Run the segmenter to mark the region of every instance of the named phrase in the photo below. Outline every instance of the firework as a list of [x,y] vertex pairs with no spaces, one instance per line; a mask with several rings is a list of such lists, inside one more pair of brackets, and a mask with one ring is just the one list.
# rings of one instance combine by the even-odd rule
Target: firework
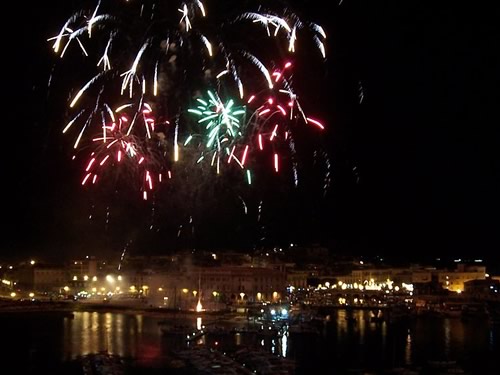
[[258,154],[267,155],[267,160],[277,174],[280,170],[281,161],[284,154],[290,155],[289,164],[293,171],[294,183],[298,185],[298,176],[295,158],[296,153],[294,140],[296,128],[300,126],[312,126],[314,131],[320,131],[324,129],[324,124],[306,115],[290,83],[289,76],[292,66],[288,61],[281,69],[274,69],[271,75],[273,79],[273,89],[267,89],[257,94],[253,94],[246,98],[242,105],[237,105],[238,99],[229,99],[226,104],[217,94],[207,91],[207,99],[197,98],[198,106],[194,108],[189,108],[188,112],[199,118],[198,122],[201,133],[188,135],[184,143],[185,147],[197,140],[196,149],[201,150],[197,164],[208,160],[208,164],[216,169],[217,174],[221,173],[221,167],[234,165],[242,170],[249,185],[252,181],[252,165],[256,162]]
[[[238,168],[248,183],[252,182],[252,164],[256,163],[255,153],[266,154],[273,170],[278,173],[284,165],[284,154],[290,155],[288,163],[294,172],[294,180],[297,185],[294,130],[299,121],[317,131],[324,128],[323,123],[305,114],[287,76],[292,64],[287,63],[279,69],[269,68],[276,64],[276,45],[283,45],[291,56],[297,49],[298,34],[307,32],[318,51],[318,58],[325,58],[325,32],[318,24],[303,21],[288,9],[275,9],[256,4],[246,9],[209,10],[205,3],[199,0],[181,2],[100,0],[89,8],[76,11],[64,24],[57,35],[49,40],[55,53],[77,67],[79,87],[70,92],[69,108],[70,119],[62,132],[74,136],[75,155],[84,157],[82,185],[91,185],[118,171],[130,181],[130,175],[139,182],[138,187],[144,198],[159,184],[175,177],[179,167],[211,165],[219,175],[224,168]],[[85,63],[80,64],[80,54]]]

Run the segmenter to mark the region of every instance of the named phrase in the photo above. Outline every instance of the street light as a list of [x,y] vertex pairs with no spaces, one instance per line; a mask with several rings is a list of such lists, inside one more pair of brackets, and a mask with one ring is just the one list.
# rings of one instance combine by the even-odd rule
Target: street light
[[219,299],[219,293],[217,291],[213,291],[212,294],[215,300],[215,310],[218,311],[219,309],[219,303],[218,305]]
[[274,301],[276,301],[278,298],[278,292],[276,291],[274,291],[272,295]]

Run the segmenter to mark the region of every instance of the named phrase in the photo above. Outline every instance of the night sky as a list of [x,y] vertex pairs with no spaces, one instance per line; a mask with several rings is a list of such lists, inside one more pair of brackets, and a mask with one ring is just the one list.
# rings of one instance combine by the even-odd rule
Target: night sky
[[[274,208],[289,220],[281,220],[279,214],[269,218],[269,236],[279,246],[293,239],[305,243],[319,242],[336,252],[350,254],[378,254],[401,253],[403,257],[436,256],[488,257],[499,260],[500,158],[500,140],[497,91],[500,80],[498,13],[471,3],[447,2],[345,0],[328,11],[325,2],[295,1],[297,12],[323,25],[328,35],[328,58],[320,76],[297,84],[316,91],[308,99],[328,125],[325,140],[332,166],[332,183],[325,197],[320,194],[311,199],[297,193],[289,205],[284,202]],[[12,18],[16,25],[2,24],[4,66],[3,70],[4,130],[3,164],[4,198],[0,258],[38,255],[57,257],[119,251],[131,241],[136,244],[136,253],[167,251],[169,234],[142,235],[148,223],[131,223],[129,216],[137,210],[135,217],[147,217],[139,203],[123,200],[122,209],[114,209],[112,224],[106,227],[89,223],[89,214],[101,215],[105,210],[102,201],[90,199],[79,185],[79,173],[68,160],[68,143],[61,133],[62,101],[61,94],[48,91],[48,80],[55,61],[48,38],[55,35],[78,1],[13,3]],[[209,236],[210,228],[205,229],[206,242],[195,244],[201,247],[237,247],[243,226],[224,236]],[[244,247],[255,245],[250,238],[245,238]],[[301,235],[290,236],[290,228]],[[236,215],[230,209],[224,214]],[[212,232],[222,229],[220,223]]]

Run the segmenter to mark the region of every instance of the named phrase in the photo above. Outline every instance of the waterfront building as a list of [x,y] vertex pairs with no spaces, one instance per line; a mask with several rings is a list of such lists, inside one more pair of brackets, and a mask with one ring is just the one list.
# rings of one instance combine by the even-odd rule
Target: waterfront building
[[16,286],[21,289],[34,292],[56,292],[68,281],[68,275],[66,270],[63,266],[42,264],[36,264],[35,266],[27,265],[17,268],[14,277],[16,280]]
[[286,291],[286,274],[283,270],[270,268],[241,266],[223,266],[219,267],[192,267],[188,273],[182,270],[151,274],[147,282],[150,290],[149,298],[156,304],[169,308],[192,309],[196,307],[198,301],[200,301],[204,309],[221,309],[228,305],[243,305],[266,302],[277,302],[284,298]]
[[500,300],[500,280],[496,280],[492,278],[487,278],[483,280],[469,280],[464,283],[464,294],[470,297],[475,299],[488,300],[495,299]]
[[465,283],[472,280],[484,280],[486,277],[486,268],[485,266],[461,264],[457,264],[456,269],[450,271],[448,270],[441,270],[437,271],[438,280],[444,288],[450,291],[460,293],[464,291],[465,287]]

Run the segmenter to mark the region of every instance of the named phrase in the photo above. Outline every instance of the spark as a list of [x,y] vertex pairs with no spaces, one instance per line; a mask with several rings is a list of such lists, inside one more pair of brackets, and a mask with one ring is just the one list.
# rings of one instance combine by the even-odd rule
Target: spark
[[[326,31],[316,23],[303,21],[289,8],[248,11],[245,4],[238,4],[229,12],[208,12],[203,1],[187,0],[176,3],[156,2],[152,5],[128,3],[126,7],[113,6],[108,0],[100,0],[89,9],[78,10],[65,21],[57,34],[48,40],[58,57],[78,58],[86,64],[76,88],[70,88],[68,121],[61,132],[75,137],[73,148],[84,155],[82,184],[95,183],[112,174],[123,177],[116,182],[128,184],[128,176],[136,178],[143,199],[151,199],[162,181],[180,178],[185,174],[176,171],[190,167],[205,168],[211,165],[218,175],[228,170],[237,170],[241,179],[251,185],[259,170],[255,164],[262,163],[276,172],[292,167],[296,186],[298,179],[298,166],[294,135],[299,126],[309,123],[322,130],[326,126],[313,115],[306,113],[292,84],[292,57],[299,59],[301,54],[294,55],[303,45],[302,31],[309,30],[309,42],[326,57]],[[273,40],[274,50],[265,50],[262,41]],[[244,28],[237,38],[227,38],[240,27]],[[80,56],[70,55],[69,50],[81,51]],[[70,59],[71,67],[78,66]]]

